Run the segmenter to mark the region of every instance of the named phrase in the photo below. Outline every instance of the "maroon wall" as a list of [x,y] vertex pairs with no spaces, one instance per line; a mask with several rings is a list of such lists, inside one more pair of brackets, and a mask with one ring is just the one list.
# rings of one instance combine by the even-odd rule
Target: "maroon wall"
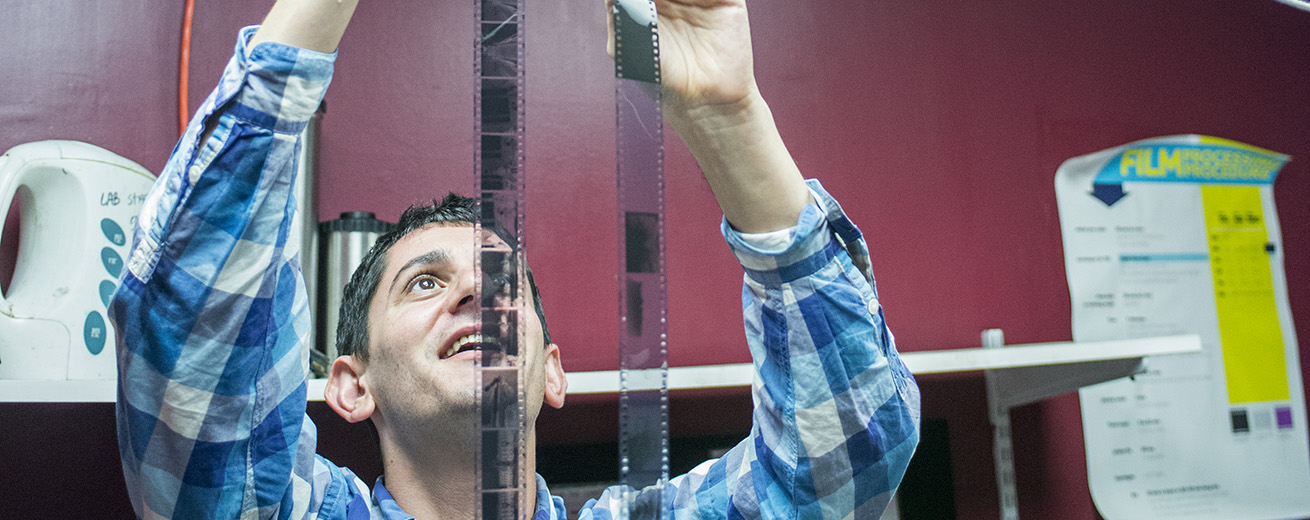
[[[1049,2],[1008,0],[985,2],[829,0],[822,2],[752,0],[758,76],[793,154],[806,174],[821,177],[868,235],[890,323],[904,351],[977,346],[981,329],[1003,327],[1009,343],[1069,340],[1070,313],[1052,179],[1057,166],[1067,158],[1152,136],[1194,132],[1230,138],[1295,156],[1275,186],[1286,251],[1289,292],[1300,335],[1303,373],[1310,372],[1310,232],[1309,103],[1305,102],[1310,71],[1310,14],[1268,1]],[[555,335],[570,371],[614,368],[617,319],[611,63],[604,53],[601,2],[590,0],[531,2],[528,59],[529,248]],[[349,210],[370,210],[392,220],[411,202],[472,186],[471,2],[367,2],[344,41],[323,127],[318,207],[321,220]],[[0,149],[39,139],[66,138],[92,141],[159,171],[176,136],[176,68],[181,9],[143,0],[100,2],[0,0]],[[669,137],[670,360],[675,365],[747,361],[738,312],[740,271],[717,237],[718,209],[684,147]],[[0,500],[68,504],[71,490],[102,503],[125,502],[112,452],[113,426],[100,405],[52,406],[49,422],[38,405],[0,405],[12,441],[0,442]],[[1021,511],[1028,518],[1095,518],[1087,488],[1077,397],[1065,396],[1015,412]],[[923,380],[925,415],[949,420],[957,507],[962,518],[998,518],[981,378],[977,374]],[[198,1],[193,40],[191,107],[199,105],[228,57],[237,27],[259,21],[267,0]],[[560,422],[586,419],[587,401],[544,418],[543,431],[567,432]],[[0,248],[0,285],[5,283],[14,245],[7,234]],[[703,419],[686,422],[689,434],[723,427]]]

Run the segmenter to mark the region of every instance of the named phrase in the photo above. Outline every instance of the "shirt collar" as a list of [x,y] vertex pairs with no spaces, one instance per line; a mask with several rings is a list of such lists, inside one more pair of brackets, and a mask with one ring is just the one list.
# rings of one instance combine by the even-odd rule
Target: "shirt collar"
[[[567,517],[562,498],[553,497],[550,493],[544,478],[537,474],[537,493],[536,508],[531,520],[563,520]],[[384,485],[384,477],[380,476],[376,481],[373,491],[373,499],[375,506],[379,509],[386,520],[414,520],[413,516],[405,512],[396,502]]]

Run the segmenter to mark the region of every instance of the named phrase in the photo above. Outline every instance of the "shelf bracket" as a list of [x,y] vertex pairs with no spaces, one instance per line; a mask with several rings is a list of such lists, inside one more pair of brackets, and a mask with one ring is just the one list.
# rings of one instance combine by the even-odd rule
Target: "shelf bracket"
[[[1143,356],[1067,363],[984,370],[990,421],[993,427],[994,444],[993,453],[1002,520],[1018,520],[1017,488],[1015,479],[1010,417],[1011,408],[1032,403],[1074,391],[1082,387],[1144,372],[1146,363]],[[1004,348],[1004,337],[1001,329],[988,329],[982,333],[982,345],[984,349]]]

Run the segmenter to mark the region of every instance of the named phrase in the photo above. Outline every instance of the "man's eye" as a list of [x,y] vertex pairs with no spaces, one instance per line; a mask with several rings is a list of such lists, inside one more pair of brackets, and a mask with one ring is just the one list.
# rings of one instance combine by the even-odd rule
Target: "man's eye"
[[428,291],[438,289],[439,285],[435,279],[429,276],[423,276],[412,282],[410,288],[411,291]]

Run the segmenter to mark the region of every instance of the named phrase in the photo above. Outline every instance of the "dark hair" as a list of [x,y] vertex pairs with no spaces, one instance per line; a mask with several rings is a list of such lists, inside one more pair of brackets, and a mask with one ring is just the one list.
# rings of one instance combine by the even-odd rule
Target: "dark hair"
[[[449,193],[439,202],[434,199],[430,205],[414,205],[405,210],[394,227],[379,237],[354,272],[344,290],[337,331],[337,347],[340,355],[353,355],[367,362],[369,356],[368,345],[369,332],[368,317],[371,300],[380,282],[388,251],[398,240],[412,232],[432,223],[447,223],[459,225],[473,225],[477,219],[475,199]],[[551,342],[538,290],[529,267],[526,273],[535,311],[542,325],[544,344]],[[503,239],[504,234],[497,230]]]

